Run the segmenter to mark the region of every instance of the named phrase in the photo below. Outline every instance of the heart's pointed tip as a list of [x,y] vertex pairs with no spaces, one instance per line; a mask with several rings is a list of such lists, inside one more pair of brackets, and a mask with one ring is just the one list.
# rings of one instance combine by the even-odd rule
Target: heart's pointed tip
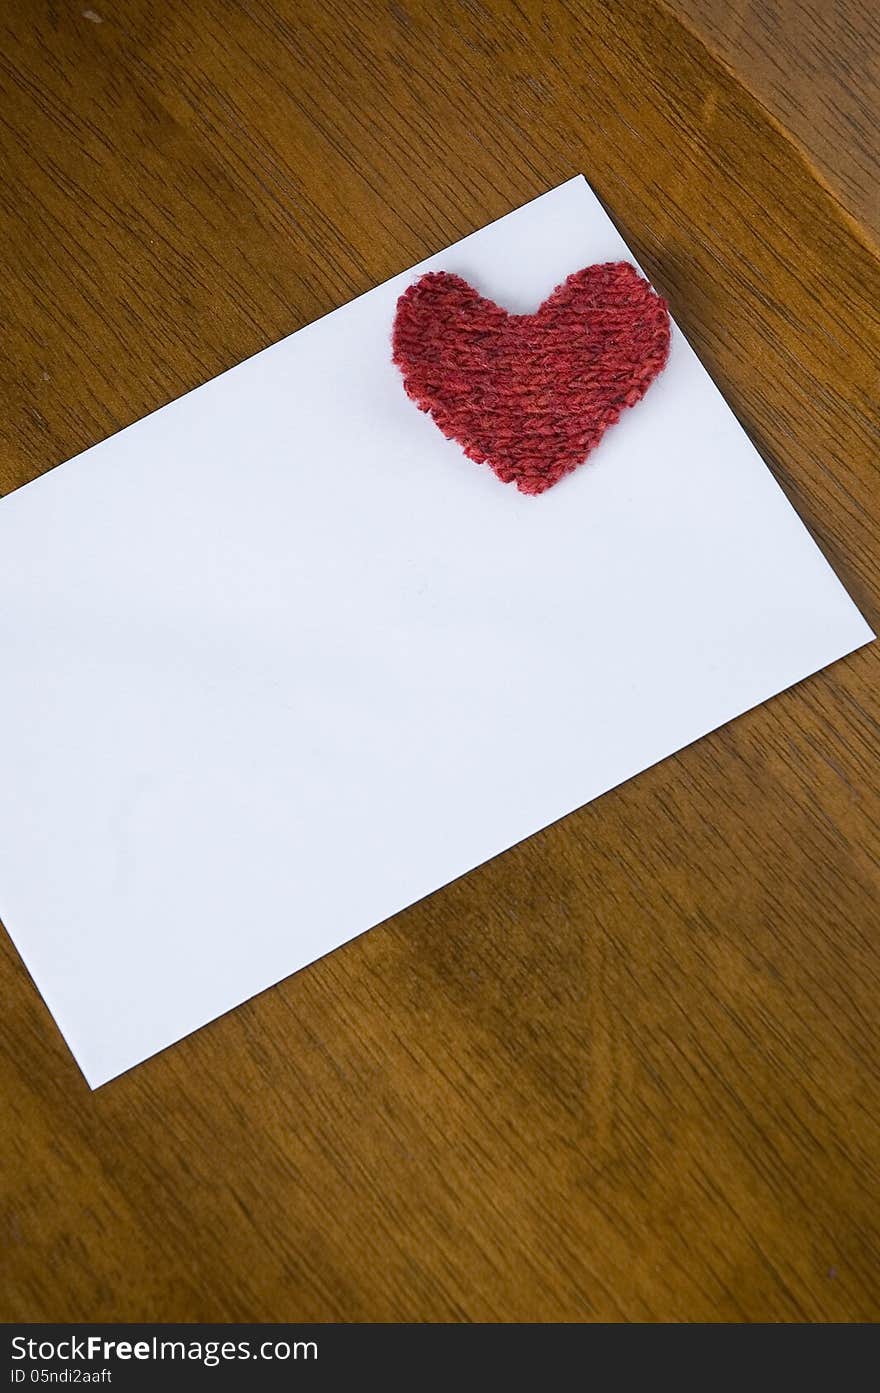
[[538,496],[547,491],[556,484],[561,476],[549,478],[533,477],[525,478],[521,477],[515,480],[516,487],[519,492],[527,496]]

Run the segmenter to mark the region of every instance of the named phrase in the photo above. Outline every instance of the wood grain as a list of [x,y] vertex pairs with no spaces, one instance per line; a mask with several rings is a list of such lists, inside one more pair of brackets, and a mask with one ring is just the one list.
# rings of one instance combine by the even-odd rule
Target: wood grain
[[673,11],[690,22],[718,56],[747,81],[751,92],[799,143],[821,179],[859,223],[880,241],[880,24],[880,13],[872,0],[709,0],[666,0]]
[[[2,937],[0,1312],[6,1319],[631,1320],[869,1320],[880,1316],[880,1079],[878,1075],[878,649],[875,644],[754,711],[399,916],[96,1093],[90,1094],[7,939]],[[835,567],[876,626],[878,269],[868,233],[818,177],[801,135],[789,134],[694,26],[660,3],[349,2],[31,3],[6,8],[0,47],[4,330],[0,422],[0,490],[8,490],[579,170],[586,172]]]

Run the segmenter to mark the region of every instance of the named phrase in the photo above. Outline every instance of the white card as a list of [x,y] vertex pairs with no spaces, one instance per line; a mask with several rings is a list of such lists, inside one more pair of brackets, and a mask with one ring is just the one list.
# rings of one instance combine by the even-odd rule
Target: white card
[[396,297],[424,269],[451,270],[512,311],[530,312],[573,270],[631,255],[583,178],[576,178],[290,337],[0,501],[0,914],[89,1083],[95,1087],[508,847],[871,639],[871,633],[677,328],[667,369],[579,469],[540,497],[524,496],[472,461],[406,398],[389,352]]

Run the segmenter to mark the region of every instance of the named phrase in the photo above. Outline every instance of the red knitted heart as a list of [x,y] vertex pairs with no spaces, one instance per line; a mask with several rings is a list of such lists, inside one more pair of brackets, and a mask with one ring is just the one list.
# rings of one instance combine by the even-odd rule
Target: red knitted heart
[[540,494],[585,460],[624,409],[637,403],[667,361],[670,337],[668,306],[628,262],[597,264],[572,274],[532,315],[511,314],[480,295],[462,278],[446,272],[428,272],[406,290],[398,301],[393,334],[393,360],[403,374],[405,390],[422,411],[429,412],[445,436],[457,441],[471,460],[488,463],[499,478],[528,494]]

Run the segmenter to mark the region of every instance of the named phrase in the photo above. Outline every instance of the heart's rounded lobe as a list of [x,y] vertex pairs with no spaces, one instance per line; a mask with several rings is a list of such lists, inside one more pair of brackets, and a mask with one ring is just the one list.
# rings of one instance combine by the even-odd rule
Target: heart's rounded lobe
[[398,302],[393,333],[393,359],[403,376],[406,393],[472,460],[490,465],[498,477],[528,494],[540,494],[585,460],[624,409],[637,403],[668,360],[670,337],[668,306],[629,262],[597,264],[572,274],[532,315],[514,315],[479,295],[464,279],[446,272],[428,272],[406,290]]

